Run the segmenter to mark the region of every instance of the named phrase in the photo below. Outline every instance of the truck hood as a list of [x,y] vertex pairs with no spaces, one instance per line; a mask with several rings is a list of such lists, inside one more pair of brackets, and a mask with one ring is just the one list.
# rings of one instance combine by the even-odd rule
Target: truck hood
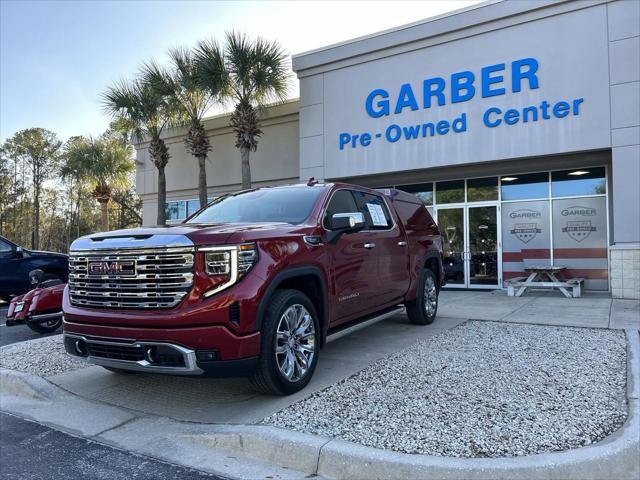
[[144,247],[163,247],[234,243],[238,243],[276,236],[286,236],[292,234],[300,233],[309,228],[282,223],[249,223],[245,224],[181,224],[173,226],[157,227],[145,227],[98,233],[79,238],[72,243],[70,250],[84,250]]

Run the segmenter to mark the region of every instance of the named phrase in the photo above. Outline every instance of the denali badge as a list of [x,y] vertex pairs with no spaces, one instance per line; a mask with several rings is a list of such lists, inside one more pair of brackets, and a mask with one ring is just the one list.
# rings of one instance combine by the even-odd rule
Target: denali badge
[[135,275],[136,271],[135,265],[135,261],[128,260],[126,261],[112,261],[90,262],[88,265],[88,271],[89,275],[107,275],[128,276]]

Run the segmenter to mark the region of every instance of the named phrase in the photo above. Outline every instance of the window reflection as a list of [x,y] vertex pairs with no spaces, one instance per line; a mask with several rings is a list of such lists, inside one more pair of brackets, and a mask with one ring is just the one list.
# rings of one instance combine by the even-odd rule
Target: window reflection
[[489,177],[487,178],[479,178],[467,180],[467,201],[481,201],[498,200],[498,177]]
[[584,195],[591,195],[606,194],[606,189],[605,170],[602,166],[597,168],[586,168],[552,172],[552,195],[555,197],[562,197]]
[[530,174],[519,174],[501,177],[501,186],[502,200],[522,200],[529,199],[548,198],[549,194],[548,185],[549,187],[549,177],[547,172]]
[[429,182],[429,183],[406,185],[398,186],[397,188],[403,191],[414,194],[421,200],[424,205],[433,205],[433,183]]
[[439,204],[454,203],[465,202],[465,191],[464,193],[465,184],[464,180],[457,180],[453,181],[436,182],[436,202]]

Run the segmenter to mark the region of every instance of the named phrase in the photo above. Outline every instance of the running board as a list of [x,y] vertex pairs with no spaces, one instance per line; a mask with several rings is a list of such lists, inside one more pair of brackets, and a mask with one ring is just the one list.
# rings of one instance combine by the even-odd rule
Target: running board
[[404,313],[406,307],[402,306],[398,306],[381,314],[375,316],[368,319],[342,329],[330,334],[326,338],[326,343],[334,341],[361,329],[365,328],[397,314]]

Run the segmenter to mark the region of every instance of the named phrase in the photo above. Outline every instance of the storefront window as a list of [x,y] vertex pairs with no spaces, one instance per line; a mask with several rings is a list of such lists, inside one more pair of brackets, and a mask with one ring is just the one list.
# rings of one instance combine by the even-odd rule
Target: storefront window
[[506,281],[513,278],[526,276],[525,268],[529,266],[551,265],[550,237],[549,200],[502,203],[502,240],[503,280]]
[[181,220],[186,218],[186,201],[175,201],[171,202],[167,202],[165,207],[166,221],[172,221]]
[[574,199],[561,199],[553,201],[553,223],[554,265],[563,266],[568,270],[562,272],[568,278],[585,278],[585,289],[598,290],[608,290],[608,255],[607,242],[606,199],[601,197]]
[[561,197],[585,195],[591,195],[606,194],[606,189],[605,170],[602,166],[597,168],[587,168],[552,172],[552,195],[555,197]]
[[467,180],[467,200],[471,202],[480,201],[498,200],[498,181],[497,177],[489,177],[487,178],[479,178]]
[[397,188],[406,192],[414,194],[421,200],[424,205],[433,205],[433,183],[428,183],[418,184],[398,186]]
[[187,203],[187,216],[190,216],[200,209],[200,201],[198,200],[189,200]]
[[465,184],[464,180],[457,180],[453,181],[436,182],[436,204],[461,203],[465,201]]
[[522,174],[506,176],[501,177],[501,192],[503,201],[532,199],[543,198],[548,198],[549,194],[549,176],[547,172],[542,173],[528,174]]

